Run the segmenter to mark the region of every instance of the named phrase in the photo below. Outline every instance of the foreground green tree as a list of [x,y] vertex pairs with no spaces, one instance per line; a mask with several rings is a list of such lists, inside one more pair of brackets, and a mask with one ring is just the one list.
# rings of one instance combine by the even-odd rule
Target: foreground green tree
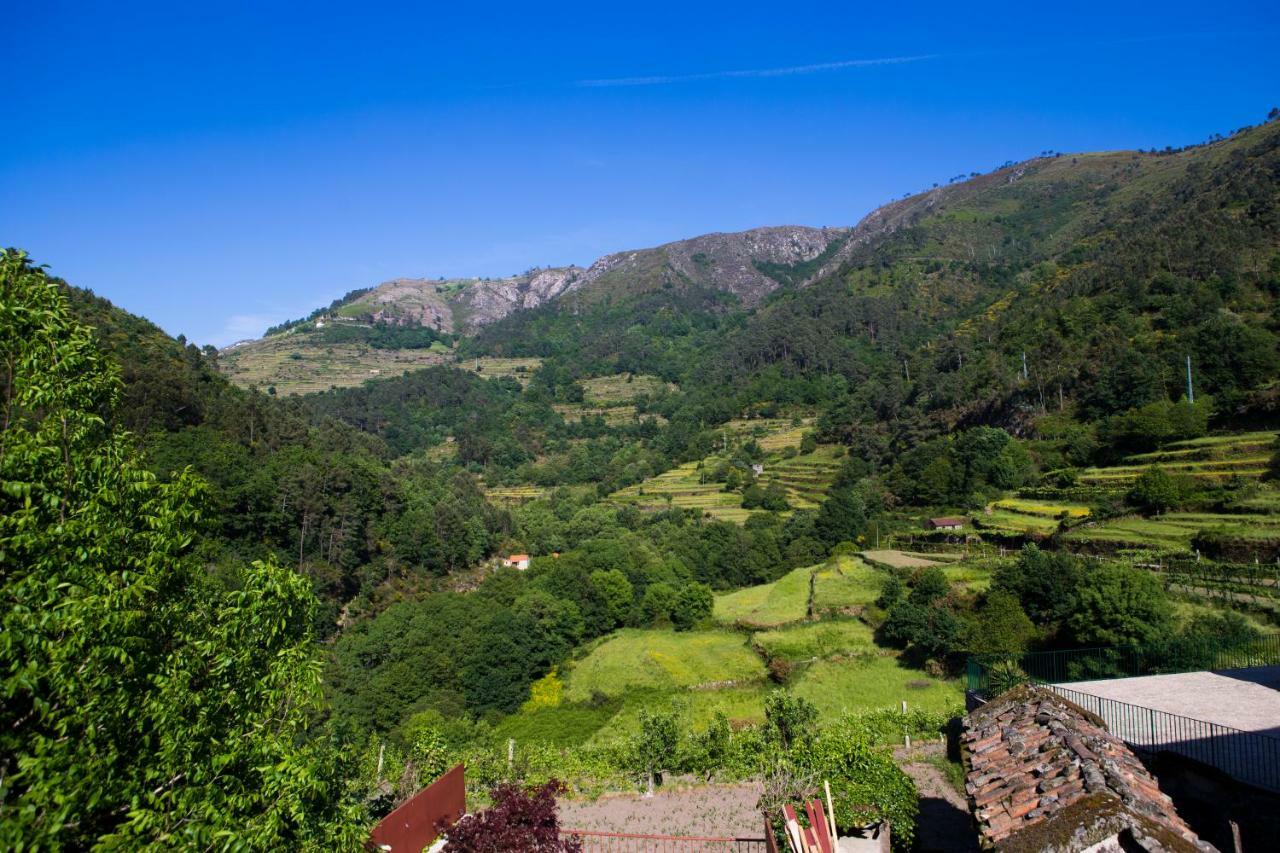
[[213,585],[188,553],[199,521],[201,483],[186,475],[161,484],[138,463],[127,436],[110,430],[106,421],[120,390],[114,369],[99,354],[90,329],[71,321],[60,288],[17,252],[0,254],[0,419],[0,592],[0,848],[337,849],[358,847],[363,832],[354,813],[339,805],[342,786],[332,750],[304,735],[309,716],[320,700],[319,671],[308,632],[315,603],[306,580],[273,565],[257,564],[241,573],[233,590]]
[[1122,564],[1102,564],[1084,576],[1077,593],[1077,606],[1067,621],[1074,641],[1083,646],[1147,645],[1161,641],[1171,634],[1174,622],[1172,606],[1159,579],[1150,572],[1134,569]]
[[644,776],[647,786],[647,796],[653,796],[655,784],[663,771],[669,769],[675,760],[680,740],[679,724],[674,714],[664,711],[653,712],[642,708],[639,719],[639,729],[631,745],[631,762],[634,768]]

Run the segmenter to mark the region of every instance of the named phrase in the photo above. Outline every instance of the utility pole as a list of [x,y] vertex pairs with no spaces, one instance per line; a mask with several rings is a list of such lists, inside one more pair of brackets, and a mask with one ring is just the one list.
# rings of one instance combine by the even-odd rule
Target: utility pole
[[1195,401],[1192,377],[1192,368],[1190,355],[1186,355],[1186,362],[1187,384],[1187,392],[1188,402],[1193,405]]

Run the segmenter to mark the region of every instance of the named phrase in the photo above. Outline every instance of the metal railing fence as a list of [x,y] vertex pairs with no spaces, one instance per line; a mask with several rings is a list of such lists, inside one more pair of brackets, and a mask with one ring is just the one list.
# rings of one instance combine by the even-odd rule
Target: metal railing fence
[[1109,731],[1138,751],[1174,753],[1218,769],[1243,782],[1280,793],[1280,739],[1262,733],[1243,731],[1226,726],[1092,695],[1058,685],[1050,685],[1056,693],[1104,720]]
[[1200,671],[1218,671],[1280,664],[1280,636],[1269,636],[1247,641],[1223,641],[1198,638],[1172,638],[1164,642],[1141,646],[1076,649],[1024,653],[1020,655],[972,655],[967,662],[967,689],[977,697],[988,698],[1020,683],[1041,683],[1048,684]]

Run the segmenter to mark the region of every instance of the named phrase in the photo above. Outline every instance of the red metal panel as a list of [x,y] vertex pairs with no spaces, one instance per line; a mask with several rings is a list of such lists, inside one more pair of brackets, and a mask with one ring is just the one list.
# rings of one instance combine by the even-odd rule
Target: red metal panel
[[438,837],[437,826],[441,821],[454,822],[465,813],[465,785],[463,764],[459,764],[390,813],[376,826],[371,835],[372,845],[398,853],[419,853]]

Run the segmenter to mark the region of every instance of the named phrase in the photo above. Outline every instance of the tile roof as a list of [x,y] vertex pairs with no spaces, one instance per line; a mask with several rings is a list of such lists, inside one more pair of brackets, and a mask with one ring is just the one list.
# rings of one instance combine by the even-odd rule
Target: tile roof
[[1103,720],[1043,687],[1018,687],[994,699],[966,716],[962,742],[967,773],[966,789],[984,847],[1001,851],[1080,851],[1121,833],[1147,851],[1212,851],[1216,848],[1200,840],[1177,814],[1171,800],[1124,742],[1108,732]]

